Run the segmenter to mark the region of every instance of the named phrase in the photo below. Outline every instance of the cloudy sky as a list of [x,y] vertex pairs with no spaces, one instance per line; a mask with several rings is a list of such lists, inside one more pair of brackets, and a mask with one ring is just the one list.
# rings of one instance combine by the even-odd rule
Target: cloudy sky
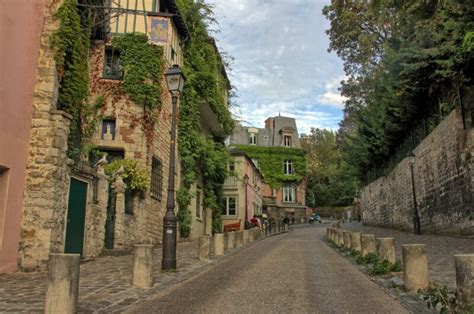
[[322,15],[321,10],[330,0],[205,0],[215,5],[214,12],[219,23],[220,33],[215,34],[219,48],[235,58],[230,76],[232,83],[237,89],[237,107],[233,109],[235,115],[247,125],[262,127],[265,119],[279,114],[296,118],[300,134],[307,132],[313,127],[336,129],[342,116],[342,99],[337,90],[344,75],[341,62],[334,53],[326,52],[329,44],[327,35],[323,32],[328,28],[328,23]]

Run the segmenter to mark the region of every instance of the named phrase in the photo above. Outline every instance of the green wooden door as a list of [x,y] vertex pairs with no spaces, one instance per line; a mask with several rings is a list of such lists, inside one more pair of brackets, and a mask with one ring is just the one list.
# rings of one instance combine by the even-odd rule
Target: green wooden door
[[71,178],[70,185],[68,205],[68,209],[66,230],[65,253],[74,253],[83,255],[84,230],[85,226],[85,218],[87,194],[87,183]]

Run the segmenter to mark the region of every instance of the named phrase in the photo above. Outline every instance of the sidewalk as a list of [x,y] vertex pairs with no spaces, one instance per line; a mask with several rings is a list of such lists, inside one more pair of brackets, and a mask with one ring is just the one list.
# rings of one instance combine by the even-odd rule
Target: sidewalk
[[363,226],[358,223],[346,223],[340,228],[349,230],[356,231],[366,234],[373,234],[377,237],[391,237],[395,238],[395,246],[397,259],[402,260],[402,253],[401,244],[426,244],[426,248],[428,257],[428,264],[430,280],[431,281],[443,286],[445,285],[453,292],[456,288],[456,283],[454,259],[454,254],[470,254],[474,253],[474,239],[435,235],[417,235],[392,229]]
[[[80,280],[78,313],[100,313],[122,311],[155,295],[161,291],[193,276],[221,260],[221,258],[213,258],[209,261],[201,261],[197,259],[197,240],[190,242],[178,243],[177,250],[178,272],[160,272],[162,248],[155,249],[155,265],[154,274],[155,282],[153,287],[148,289],[137,288],[131,285],[132,261],[132,255],[116,257],[110,256],[98,258],[80,265]],[[35,273],[17,273],[0,275],[0,313],[7,312],[19,312],[38,313],[43,312],[46,287],[46,272],[39,272]],[[241,248],[226,252],[226,256],[242,250]]]

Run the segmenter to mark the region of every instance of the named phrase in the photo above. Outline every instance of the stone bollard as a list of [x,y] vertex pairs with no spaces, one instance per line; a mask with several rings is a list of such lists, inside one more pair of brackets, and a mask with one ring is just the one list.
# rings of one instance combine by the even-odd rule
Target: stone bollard
[[252,242],[256,239],[254,239],[254,234],[255,236],[253,228],[250,229],[248,229],[248,238],[249,240],[247,241]]
[[143,288],[148,288],[153,286],[153,246],[145,244],[138,244],[133,246],[133,258],[132,281],[132,285]]
[[224,245],[225,247],[224,234],[222,233],[218,233],[214,234],[214,255],[216,256],[220,256],[224,255]]
[[361,234],[358,232],[352,232],[351,235],[351,249],[357,251],[357,252],[361,252]]
[[45,301],[45,313],[49,314],[62,313],[75,313],[77,308],[78,300],[79,276],[79,264],[80,254],[50,254],[49,257],[48,264],[47,287]]
[[284,225],[284,231],[287,232],[289,231],[289,225],[290,224],[286,223]]
[[244,245],[249,243],[249,230],[243,230],[243,243]]
[[402,246],[402,255],[403,263],[404,279],[404,283],[405,289],[412,292],[416,292],[419,290],[423,290],[427,289],[429,285],[428,264],[425,245],[423,244],[407,244]]
[[243,244],[243,231],[236,231],[235,234],[235,246],[237,247],[241,247]]
[[210,258],[211,240],[209,236],[200,236],[198,240],[198,259],[201,260],[209,260]]
[[464,310],[467,310],[469,306],[474,303],[474,254],[458,254],[454,255],[455,261],[456,275],[457,291],[457,295],[460,307]]
[[350,232],[345,230],[343,230],[343,239],[344,247],[347,249],[351,249],[351,239]]
[[227,233],[227,249],[234,249],[235,247],[235,232],[232,231]]
[[376,243],[375,236],[372,234],[361,234],[361,250],[362,256],[366,256],[370,253],[375,254],[377,254]]
[[330,239],[330,228],[327,227],[326,230],[326,237],[329,241]]
[[396,262],[396,258],[394,242],[394,238],[378,238],[376,239],[377,249],[377,254],[380,260],[387,260],[391,263],[393,264]]
[[341,229],[336,229],[336,244],[339,246],[343,245],[343,234]]

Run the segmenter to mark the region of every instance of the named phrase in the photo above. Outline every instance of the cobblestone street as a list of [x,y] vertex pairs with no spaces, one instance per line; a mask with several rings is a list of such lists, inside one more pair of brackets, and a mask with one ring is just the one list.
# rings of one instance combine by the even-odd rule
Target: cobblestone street
[[362,226],[356,223],[349,224],[345,223],[341,228],[360,232],[366,234],[373,234],[377,237],[391,237],[395,238],[395,243],[397,259],[402,260],[402,244],[426,244],[430,280],[443,286],[446,285],[452,291],[456,289],[456,284],[454,258],[454,254],[472,254],[474,251],[474,239],[445,236],[435,235],[417,235],[392,229],[387,229],[375,227]]
[[[131,255],[117,257],[109,256],[103,257],[84,263],[80,267],[80,278],[79,305],[78,312],[106,312],[121,311],[150,297],[155,295],[162,290],[169,287],[194,275],[213,263],[197,260],[197,241],[178,243],[177,255],[178,265],[178,272],[160,272],[162,248],[155,249],[155,282],[153,287],[149,289],[140,289],[131,285],[132,262]],[[17,273],[0,275],[0,312],[43,312],[47,272],[38,273]]]

